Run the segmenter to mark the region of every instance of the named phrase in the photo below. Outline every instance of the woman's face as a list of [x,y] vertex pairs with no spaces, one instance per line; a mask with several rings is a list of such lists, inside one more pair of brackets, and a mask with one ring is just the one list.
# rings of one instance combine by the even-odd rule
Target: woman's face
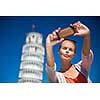
[[59,54],[62,60],[66,60],[71,61],[72,57],[73,58],[75,54],[75,44],[72,42],[68,40],[64,40],[66,41],[62,42],[61,48],[59,50]]

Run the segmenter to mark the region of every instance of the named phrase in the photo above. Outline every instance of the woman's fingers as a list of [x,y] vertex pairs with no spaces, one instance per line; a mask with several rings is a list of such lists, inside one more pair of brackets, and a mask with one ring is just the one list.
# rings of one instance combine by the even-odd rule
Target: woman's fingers
[[54,31],[53,30],[52,36],[53,34],[55,40],[56,39],[59,37],[57,35],[61,30],[60,26],[59,28]]

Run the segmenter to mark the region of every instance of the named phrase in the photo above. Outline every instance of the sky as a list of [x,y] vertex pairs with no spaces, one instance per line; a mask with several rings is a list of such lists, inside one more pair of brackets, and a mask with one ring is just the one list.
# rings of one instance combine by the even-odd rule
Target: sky
[[[32,32],[38,32],[42,34],[43,36],[43,45],[45,48],[45,42],[47,35],[59,27],[64,28],[68,26],[68,25],[77,21],[80,21],[86,25],[90,28],[91,40],[91,48],[94,54],[94,58],[89,73],[89,75],[93,83],[99,83],[100,81],[100,62],[99,58],[100,54],[99,42],[100,36],[100,17],[94,16],[0,16],[0,83],[17,83],[18,81],[18,77],[21,59],[22,49],[22,47],[25,42],[25,40],[27,33]],[[76,63],[80,60],[81,56],[81,52],[82,44],[83,39],[80,37],[70,37],[68,38],[75,39],[77,43],[77,48],[76,55],[72,62],[72,63]],[[58,48],[59,44],[55,46],[54,49],[55,62],[57,62],[57,70],[61,69],[60,68],[60,61],[58,53]],[[46,55],[44,55],[44,64],[43,79],[43,83],[48,83],[47,75],[45,71],[46,57]],[[32,25],[34,24],[35,25],[35,29],[32,29]]]

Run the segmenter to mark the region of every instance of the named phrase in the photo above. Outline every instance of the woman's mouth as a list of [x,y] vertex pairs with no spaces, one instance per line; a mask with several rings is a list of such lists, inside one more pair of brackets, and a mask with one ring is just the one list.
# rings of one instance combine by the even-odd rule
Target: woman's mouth
[[64,57],[68,58],[70,56],[68,54],[64,54]]

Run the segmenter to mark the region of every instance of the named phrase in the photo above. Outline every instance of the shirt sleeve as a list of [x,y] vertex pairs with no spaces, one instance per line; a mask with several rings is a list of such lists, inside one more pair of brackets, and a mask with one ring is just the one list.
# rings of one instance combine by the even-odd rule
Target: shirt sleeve
[[54,66],[55,67],[51,67],[46,64],[46,71],[48,76],[49,82],[54,83],[58,82],[57,81],[56,72],[56,62]]
[[88,71],[87,69],[89,69],[91,64],[92,64],[93,58],[93,53],[91,49],[88,56],[84,56],[82,53],[82,67],[83,67]]
[[[75,66],[77,69],[79,71],[87,77],[88,77],[88,72],[93,60],[93,53],[91,49],[88,56],[86,56],[82,55],[82,57],[81,61],[80,61],[76,64],[75,65]],[[87,69],[88,67],[88,71]]]

